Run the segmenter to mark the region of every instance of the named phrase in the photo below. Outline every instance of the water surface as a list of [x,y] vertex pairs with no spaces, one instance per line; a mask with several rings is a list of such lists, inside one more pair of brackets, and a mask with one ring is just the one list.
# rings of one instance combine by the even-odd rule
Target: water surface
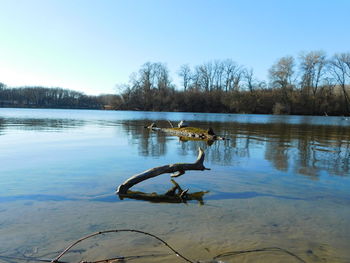
[[[15,109],[0,109],[0,255],[51,258],[71,242],[91,232],[117,228],[132,228],[153,233],[160,236],[188,257],[197,260],[208,260],[222,252],[278,246],[293,252],[307,262],[350,262],[350,179],[349,160],[350,122],[337,117],[283,116],[220,114],[136,112],[71,110]],[[190,171],[175,180],[179,185],[190,192],[205,192],[202,205],[195,200],[186,204],[156,203],[128,199],[120,200],[114,193],[116,187],[129,177],[152,167],[179,162],[194,162],[198,153],[198,146],[206,150],[205,164],[211,171]],[[159,254],[170,253],[161,244],[143,236],[131,234],[121,234],[96,239],[86,242],[65,257],[65,261],[94,260],[116,255]],[[231,139],[216,142],[210,146],[200,141],[182,141],[177,137],[149,131],[143,127],[152,122],[157,122],[158,126],[169,127],[168,120],[174,123],[185,119],[193,126],[205,128],[212,127],[216,133]],[[224,258],[224,262],[299,262],[294,258],[278,252],[246,254]],[[132,189],[148,193],[164,194],[172,185],[168,175],[163,175],[138,184]],[[136,260],[138,262],[184,262],[179,258],[169,255]],[[18,262],[5,259],[0,257],[0,262]]]

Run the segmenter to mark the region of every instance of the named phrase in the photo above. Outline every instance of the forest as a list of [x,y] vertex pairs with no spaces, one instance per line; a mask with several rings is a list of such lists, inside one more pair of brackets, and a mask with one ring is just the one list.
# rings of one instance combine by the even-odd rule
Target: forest
[[166,64],[157,62],[148,62],[142,65],[138,71],[131,74],[129,83],[116,85],[119,93],[96,96],[89,96],[79,92],[57,88],[31,87],[9,88],[0,83],[0,107],[12,106],[20,107],[74,108],[129,110],[158,111],[208,112],[270,114],[327,115],[350,115],[350,53],[337,53],[330,57],[323,51],[302,52],[296,59],[292,56],[287,56],[280,58],[270,67],[267,81],[257,79],[253,70],[237,63],[231,59],[211,61],[192,67],[187,64],[182,65],[176,73],[181,80],[181,85],[175,86]]
[[111,103],[109,99],[114,97],[114,95],[87,96],[83,93],[66,89],[58,88],[36,87],[26,87],[10,88],[0,82],[0,107],[14,107],[47,108],[63,108],[86,109],[100,109],[104,107],[104,105]]
[[269,77],[268,82],[259,80],[255,77],[253,69],[246,68],[230,59],[210,61],[206,63],[192,67],[186,64],[181,66],[177,73],[181,80],[182,87],[176,87],[172,82],[166,65],[161,63],[146,63],[136,72],[131,75],[129,83],[118,86],[121,91],[114,107],[118,109],[156,111],[212,112],[237,113],[272,114],[326,115],[350,115],[350,53],[343,53],[335,54],[330,58],[322,51],[313,51],[311,52],[303,53],[296,59],[291,56],[286,56],[279,59],[271,66],[268,73]]

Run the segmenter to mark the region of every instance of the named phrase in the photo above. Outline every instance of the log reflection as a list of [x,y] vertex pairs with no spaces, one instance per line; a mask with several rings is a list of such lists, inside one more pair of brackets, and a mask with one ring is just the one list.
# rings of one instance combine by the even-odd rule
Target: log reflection
[[126,194],[118,194],[120,199],[123,200],[124,198],[147,201],[154,203],[186,203],[189,201],[197,201],[200,205],[204,205],[203,198],[205,194],[209,193],[209,191],[203,191],[190,193],[188,189],[183,190],[180,186],[176,181],[172,179],[171,181],[174,185],[166,192],[162,194],[155,193],[155,192],[151,193],[147,193],[138,191],[134,191],[128,190]]

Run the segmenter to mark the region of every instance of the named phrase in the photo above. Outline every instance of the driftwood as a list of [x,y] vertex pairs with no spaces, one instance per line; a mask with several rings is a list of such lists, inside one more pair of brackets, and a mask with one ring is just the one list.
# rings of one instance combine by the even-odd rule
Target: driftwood
[[171,182],[175,185],[166,192],[167,193],[162,194],[152,193],[146,193],[138,191],[134,191],[128,190],[126,194],[119,194],[120,199],[128,198],[130,199],[141,200],[150,202],[155,203],[186,203],[191,200],[198,201],[200,205],[204,205],[203,196],[209,192],[207,191],[194,192],[192,193],[188,192],[189,188],[184,190],[172,179]]
[[143,181],[157,176],[166,173],[172,173],[171,177],[178,177],[186,173],[184,171],[193,170],[210,170],[209,168],[205,168],[203,164],[205,155],[203,149],[199,148],[199,153],[196,162],[192,163],[181,163],[171,164],[153,168],[136,175],[130,178],[120,185],[117,190],[117,194],[122,195],[122,194],[126,195],[129,188]]

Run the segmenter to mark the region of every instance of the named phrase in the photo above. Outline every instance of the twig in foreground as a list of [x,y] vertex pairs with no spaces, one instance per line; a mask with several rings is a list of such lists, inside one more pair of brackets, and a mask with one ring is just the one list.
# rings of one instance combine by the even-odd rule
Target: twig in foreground
[[195,263],[178,252],[167,243],[167,242],[153,234],[138,230],[130,229],[117,229],[113,230],[109,230],[97,232],[94,233],[81,238],[76,241],[70,245],[60,253],[57,257],[52,260],[51,259],[51,263],[58,263],[60,258],[65,254],[73,247],[79,243],[85,240],[95,236],[108,233],[129,232],[139,233],[145,235],[155,238],[167,247],[172,251],[173,251],[175,255],[181,258],[187,262],[194,263]]

